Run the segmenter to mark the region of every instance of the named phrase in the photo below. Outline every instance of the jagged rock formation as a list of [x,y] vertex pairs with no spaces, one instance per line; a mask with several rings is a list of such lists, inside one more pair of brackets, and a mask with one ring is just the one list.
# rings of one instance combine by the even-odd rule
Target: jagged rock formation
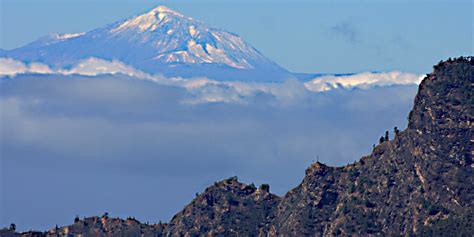
[[339,168],[333,168],[318,164],[311,165],[302,183],[283,197],[279,205],[275,226],[279,234],[297,236],[319,234],[330,236],[356,234],[386,234],[390,235],[432,233],[433,229],[442,222],[452,221],[463,226],[451,225],[450,230],[457,229],[456,234],[473,233],[472,223],[474,198],[472,155],[471,141],[472,137],[474,68],[471,61],[459,59],[453,62],[440,63],[433,74],[427,76],[420,85],[414,108],[410,114],[408,128],[396,136],[393,140],[385,142],[376,147],[371,155],[363,158],[353,165]]
[[238,235],[242,233],[264,233],[268,232],[271,221],[275,218],[276,207],[281,199],[275,195],[251,185],[241,184],[235,177],[216,183],[215,185],[208,188],[202,194],[197,197],[179,213],[173,217],[169,225],[168,232],[175,236],[184,236],[189,235],[194,236],[206,233],[209,235],[227,236]]
[[[95,217],[80,221],[71,226],[44,233],[35,233],[41,236],[54,236],[58,233],[80,233],[84,236],[289,236],[383,235],[458,236],[471,236],[474,231],[474,165],[472,159],[474,137],[472,133],[474,116],[474,58],[460,58],[437,64],[433,73],[428,75],[420,85],[413,109],[410,114],[408,128],[396,135],[394,139],[383,142],[374,149],[372,154],[351,165],[340,167],[329,167],[318,162],[309,167],[301,184],[280,198],[264,190],[240,183],[234,178],[221,181],[208,188],[173,218],[169,224],[147,225],[130,220],[109,219],[105,220]],[[25,232],[22,236],[33,236]]]

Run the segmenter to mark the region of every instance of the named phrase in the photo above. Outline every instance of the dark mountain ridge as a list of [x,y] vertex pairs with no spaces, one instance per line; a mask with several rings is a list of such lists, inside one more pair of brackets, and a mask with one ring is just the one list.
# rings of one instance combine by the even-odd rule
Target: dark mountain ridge
[[368,235],[409,236],[472,236],[474,219],[474,165],[472,161],[474,137],[472,133],[474,114],[474,57],[450,59],[435,66],[433,73],[427,75],[420,85],[413,109],[410,113],[408,128],[403,131],[395,131],[395,137],[391,140],[382,138],[371,154],[350,165],[339,167],[330,167],[318,162],[309,167],[302,182],[282,197],[271,194],[265,185],[260,188],[238,182],[237,178],[231,178],[216,183],[200,194],[168,223],[151,225],[141,223],[131,218],[123,220],[105,216],[77,219],[73,225],[59,228],[54,228],[46,232],[31,232],[19,233],[6,229],[0,231],[0,236],[58,236],[69,235],[96,236],[330,236],[349,235],[364,236]]

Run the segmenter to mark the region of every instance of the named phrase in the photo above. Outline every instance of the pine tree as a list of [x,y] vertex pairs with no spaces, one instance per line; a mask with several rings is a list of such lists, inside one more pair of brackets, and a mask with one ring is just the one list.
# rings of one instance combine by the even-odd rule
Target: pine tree
[[261,184],[260,189],[267,192],[270,192],[270,188],[269,184]]
[[396,138],[399,134],[400,130],[396,127],[394,127],[394,132]]

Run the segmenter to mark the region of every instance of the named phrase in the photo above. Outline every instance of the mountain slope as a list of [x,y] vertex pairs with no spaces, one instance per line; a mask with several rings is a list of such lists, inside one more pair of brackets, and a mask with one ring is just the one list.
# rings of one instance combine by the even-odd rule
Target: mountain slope
[[[474,191],[472,184],[474,180],[471,151],[472,123],[474,118],[472,101],[473,95],[474,72],[473,61],[458,61],[439,64],[434,73],[425,78],[421,84],[415,100],[415,105],[410,115],[408,129],[396,135],[393,140],[384,142],[375,148],[373,153],[355,164],[339,168],[333,168],[317,163],[308,168],[303,183],[282,198],[274,227],[283,235],[300,235],[320,233],[324,235],[382,233],[390,235],[407,234],[420,234],[440,222],[448,220],[458,220],[459,224],[471,223],[473,215]],[[457,228],[460,233],[469,233],[465,225]]]
[[[143,225],[141,232],[149,236],[343,236],[355,235],[360,236],[372,235],[393,236],[471,236],[474,231],[474,165],[472,159],[473,124],[474,118],[474,58],[461,58],[439,63],[432,74],[427,75],[420,84],[414,107],[410,114],[408,129],[397,132],[393,140],[383,139],[371,154],[352,164],[342,167],[330,167],[318,162],[309,167],[301,184],[282,197],[275,196],[266,189],[257,189],[253,186],[240,183],[234,178],[216,183],[199,195],[167,224],[154,227]],[[109,236],[131,230],[125,227],[119,233],[102,227],[96,236]],[[69,226],[38,235],[50,236],[73,227]],[[89,232],[83,231],[84,236],[93,236]],[[155,233],[146,228],[154,228]],[[32,236],[25,232],[23,236]]]
[[[335,168],[317,162],[308,168],[303,182],[280,199],[279,203],[265,216],[256,221],[263,228],[256,231],[239,231],[233,235],[286,236],[319,236],[380,234],[385,235],[447,235],[469,236],[474,230],[472,223],[474,215],[474,178],[472,158],[472,123],[474,119],[473,105],[474,65],[472,58],[468,59],[461,58],[455,61],[448,61],[435,66],[435,71],[423,80],[410,115],[408,128],[402,132],[397,132],[393,140],[383,142],[375,148],[372,154],[351,165]],[[202,228],[205,219],[216,214],[215,211],[187,221],[188,225],[168,230],[171,235],[178,236]],[[213,220],[214,225],[228,227],[222,219]],[[178,214],[170,223],[179,222],[184,217]],[[204,230],[200,234],[215,234],[214,229]],[[203,210],[197,206],[191,204],[186,209]],[[245,199],[242,195],[237,203]]]
[[144,14],[110,24],[104,27],[83,33],[71,34],[51,34],[23,47],[7,51],[0,52],[0,57],[8,57],[27,62],[41,62],[54,67],[68,67],[81,60],[94,57],[110,60],[118,60],[150,73],[158,73],[173,76],[193,77],[202,76],[223,80],[241,79],[254,80],[281,80],[291,75],[284,69],[268,59],[237,35],[221,30],[209,27],[201,22],[185,16],[166,7],[160,6]]
[[196,198],[171,220],[167,231],[175,236],[184,236],[188,235],[195,236],[207,233],[211,235],[226,236],[231,236],[240,233],[265,233],[269,231],[270,223],[276,212],[276,207],[280,198],[264,189],[257,189],[256,186],[239,183],[235,177],[219,182],[208,188],[200,195]]

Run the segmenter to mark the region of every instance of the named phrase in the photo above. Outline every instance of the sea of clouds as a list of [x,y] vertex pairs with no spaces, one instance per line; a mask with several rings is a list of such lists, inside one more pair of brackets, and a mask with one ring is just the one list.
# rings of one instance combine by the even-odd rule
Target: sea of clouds
[[88,59],[68,69],[57,69],[38,63],[24,63],[9,59],[0,59],[1,159],[1,226],[14,222],[21,228],[46,229],[55,225],[70,224],[76,214],[81,216],[98,215],[108,211],[113,216],[134,216],[143,221],[167,221],[198,193],[217,180],[236,175],[244,182],[257,184],[269,183],[273,192],[281,195],[300,182],[306,168],[317,159],[331,165],[343,165],[356,161],[363,155],[371,152],[372,146],[385,131],[405,127],[420,77],[414,74],[397,72],[379,73],[364,73],[338,77],[328,75],[304,82],[292,78],[282,83],[220,82],[205,78],[169,78],[144,73],[117,61]]
[[0,58],[0,76],[14,77],[18,75],[31,74],[83,75],[84,76],[115,75],[118,74],[155,82],[161,85],[168,85],[186,88],[188,92],[196,96],[196,100],[186,101],[189,103],[207,103],[211,102],[244,103],[246,99],[262,93],[272,95],[286,101],[301,97],[306,97],[306,93],[317,93],[324,92],[336,89],[367,89],[375,87],[401,85],[416,85],[421,82],[422,76],[411,73],[406,73],[397,71],[377,73],[371,72],[366,72],[341,76],[331,75],[324,75],[305,82],[301,82],[294,78],[289,78],[283,83],[266,83],[229,81],[225,82],[204,78],[181,78],[177,77],[169,78],[159,75],[152,75],[138,70],[119,61],[109,61],[97,58],[84,59],[69,69],[59,68],[53,69],[49,66],[38,62],[25,63],[9,58]]

